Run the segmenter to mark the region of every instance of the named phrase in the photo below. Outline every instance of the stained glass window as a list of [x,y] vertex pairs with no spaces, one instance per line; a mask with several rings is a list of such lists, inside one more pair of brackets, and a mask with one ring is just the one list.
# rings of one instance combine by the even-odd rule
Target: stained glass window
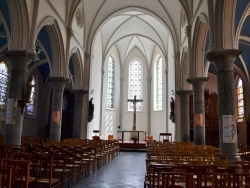
[[112,57],[110,55],[108,65],[108,77],[107,92],[107,107],[109,108],[113,108],[114,106],[113,102],[114,98],[113,95],[114,97],[114,62]]
[[[37,82],[34,76],[30,76],[32,77],[28,80],[28,84],[27,85],[31,88],[29,88],[30,90],[29,103],[27,103],[27,114],[30,115],[35,115],[35,106],[36,100],[37,86]],[[27,86],[26,89],[28,89]]]
[[0,110],[4,110],[4,109],[6,102],[7,93],[8,83],[8,69],[5,63],[6,62],[1,62],[0,65]]
[[162,58],[159,58],[158,62],[157,60],[156,69],[156,110],[162,110]]
[[243,85],[242,80],[243,79],[239,78],[237,84],[237,94],[238,110],[238,118],[241,119],[244,117],[244,104],[243,89]]
[[[134,99],[134,96],[136,96],[136,99],[142,99],[143,95],[142,88],[143,90],[143,65],[141,61],[137,59],[134,60],[129,63],[129,80],[128,85],[129,83],[128,90],[128,98],[130,99]],[[142,111],[143,103],[144,102],[137,102],[136,105],[136,110],[141,111]],[[133,104],[132,102],[128,102],[128,111],[133,111]]]

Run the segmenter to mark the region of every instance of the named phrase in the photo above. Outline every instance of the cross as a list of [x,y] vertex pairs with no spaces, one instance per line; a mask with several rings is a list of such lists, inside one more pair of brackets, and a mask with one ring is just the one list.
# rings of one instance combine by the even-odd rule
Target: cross
[[142,99],[138,100],[136,99],[136,95],[134,95],[134,99],[128,99],[128,102],[132,102],[133,104],[134,113],[133,118],[133,130],[136,130],[136,103],[138,102],[142,102],[143,100]]

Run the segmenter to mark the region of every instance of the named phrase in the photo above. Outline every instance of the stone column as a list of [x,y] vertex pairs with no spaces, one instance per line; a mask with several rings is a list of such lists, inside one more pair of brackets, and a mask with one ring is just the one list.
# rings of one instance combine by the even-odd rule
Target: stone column
[[63,93],[65,85],[69,80],[68,78],[60,77],[51,77],[50,79],[53,83],[53,87],[52,92],[53,90],[52,97],[51,113],[50,132],[50,140],[58,142],[61,141],[61,127],[62,111],[63,97]]
[[[7,51],[2,53],[8,58],[6,59],[9,66],[10,64],[11,75],[10,73],[9,91],[8,100],[6,106],[7,107],[6,114],[6,122],[4,140],[4,144],[7,145],[21,145],[21,140],[23,124],[23,116],[24,108],[26,104],[23,100],[26,88],[26,85],[28,73],[28,67],[30,63],[34,57],[34,54],[29,54],[25,51],[14,50],[12,51]],[[15,120],[10,122],[9,115],[15,116]],[[12,108],[11,106],[16,106],[16,110],[15,114],[13,115]],[[16,101],[16,105],[15,104],[11,104],[12,102],[10,101]]]
[[74,90],[75,98],[74,114],[74,118],[73,133],[73,138],[81,138],[82,126],[81,128],[82,122],[82,113],[83,99],[84,92],[85,93],[87,92],[84,90]]
[[[86,139],[87,137],[87,127],[88,121],[89,99],[89,95],[87,92],[83,97],[83,107],[82,120],[83,124],[82,127],[81,138]],[[85,52],[84,55],[84,81],[84,88],[85,86],[87,90],[89,87],[90,69],[90,54],[87,52]],[[92,138],[90,134],[89,136],[91,138]]]
[[176,93],[180,95],[181,107],[181,141],[184,142],[190,142],[190,127],[189,106],[189,98],[191,93],[192,95],[192,91],[190,90],[180,90],[176,92]]
[[204,145],[206,144],[205,135],[205,110],[204,91],[204,86],[206,82],[207,82],[209,78],[207,77],[195,77],[193,78],[189,78],[187,79],[188,83],[192,84],[193,88],[193,112],[194,116],[193,119],[194,125],[193,131],[194,129],[194,145]]
[[229,158],[230,162],[237,160],[239,160],[238,147],[238,145],[237,141],[234,143],[225,143],[223,140],[223,123],[222,121],[223,115],[230,115],[235,116],[235,101],[236,101],[235,97],[234,76],[233,66],[234,62],[241,52],[240,50],[228,49],[230,50],[213,51],[208,53],[207,56],[208,60],[214,62],[217,71],[216,75],[217,75],[218,100],[219,112],[219,129],[220,149],[220,153],[223,154],[229,154]]

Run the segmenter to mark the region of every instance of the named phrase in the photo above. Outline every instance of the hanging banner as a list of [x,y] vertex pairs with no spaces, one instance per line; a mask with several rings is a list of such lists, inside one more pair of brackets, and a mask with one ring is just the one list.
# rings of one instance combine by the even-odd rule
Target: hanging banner
[[223,143],[236,143],[237,137],[237,128],[236,124],[235,117],[234,115],[223,115],[222,117],[223,133]]
[[53,111],[52,118],[52,122],[55,123],[60,123],[60,111]]
[[203,126],[203,114],[195,114],[195,126]]
[[15,124],[16,122],[17,105],[17,100],[12,98],[9,98],[7,102],[6,117],[6,124]]

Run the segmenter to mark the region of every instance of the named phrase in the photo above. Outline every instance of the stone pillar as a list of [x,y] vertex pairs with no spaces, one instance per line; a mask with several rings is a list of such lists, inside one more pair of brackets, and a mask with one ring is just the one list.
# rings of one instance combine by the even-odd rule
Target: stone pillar
[[193,115],[194,129],[193,127],[194,133],[194,145],[204,145],[206,144],[205,135],[205,110],[204,91],[204,86],[206,82],[207,82],[209,78],[207,77],[195,77],[193,78],[189,78],[187,79],[188,83],[192,84],[193,88],[193,111],[194,117]]
[[234,161],[239,160],[238,148],[238,144],[237,141],[234,143],[225,143],[223,140],[223,115],[230,115],[235,116],[235,101],[236,101],[235,97],[234,76],[233,66],[234,62],[239,55],[240,55],[241,51],[239,50],[230,49],[230,50],[213,51],[208,53],[207,56],[208,60],[214,62],[217,71],[216,75],[217,75],[218,100],[219,114],[219,129],[220,149],[220,153],[223,154],[229,154],[229,160],[230,162]]
[[191,93],[192,95],[192,91],[190,90],[180,90],[176,92],[176,93],[180,95],[181,107],[181,142],[190,142],[190,127],[189,106],[189,98]]
[[[21,140],[23,124],[23,116],[24,108],[26,104],[23,100],[26,88],[26,85],[28,73],[28,67],[30,63],[34,57],[34,54],[29,54],[25,51],[14,50],[12,51],[7,51],[2,53],[8,58],[6,60],[10,66],[11,73],[10,76],[9,91],[8,100],[6,106],[7,107],[6,114],[6,122],[4,140],[4,144],[7,145],[21,145]],[[16,107],[16,111],[14,115],[13,113],[12,108],[11,106],[17,106]],[[15,115],[15,120],[11,121],[9,116],[10,114],[13,118]],[[16,104],[11,104],[12,102],[10,101],[12,101]],[[9,108],[8,104],[11,105],[10,107]]]
[[50,140],[58,142],[61,141],[61,127],[62,111],[63,97],[63,93],[65,85],[69,80],[68,78],[60,77],[51,77],[50,79],[53,83],[53,87],[52,92],[53,90],[52,97],[51,113],[50,132]]
[[82,122],[82,112],[83,100],[83,96],[85,92],[85,90],[74,90],[75,98],[74,115],[73,133],[73,138],[81,138],[82,126],[81,128]]
[[[86,139],[87,137],[87,129],[88,119],[89,101],[89,95],[87,92],[83,97],[83,107],[82,120],[83,124],[82,127],[81,138]],[[90,54],[87,52],[85,52],[84,55],[84,87],[86,87],[87,90],[89,87],[90,69]],[[90,138],[93,138],[91,137],[93,136],[89,135]]]

